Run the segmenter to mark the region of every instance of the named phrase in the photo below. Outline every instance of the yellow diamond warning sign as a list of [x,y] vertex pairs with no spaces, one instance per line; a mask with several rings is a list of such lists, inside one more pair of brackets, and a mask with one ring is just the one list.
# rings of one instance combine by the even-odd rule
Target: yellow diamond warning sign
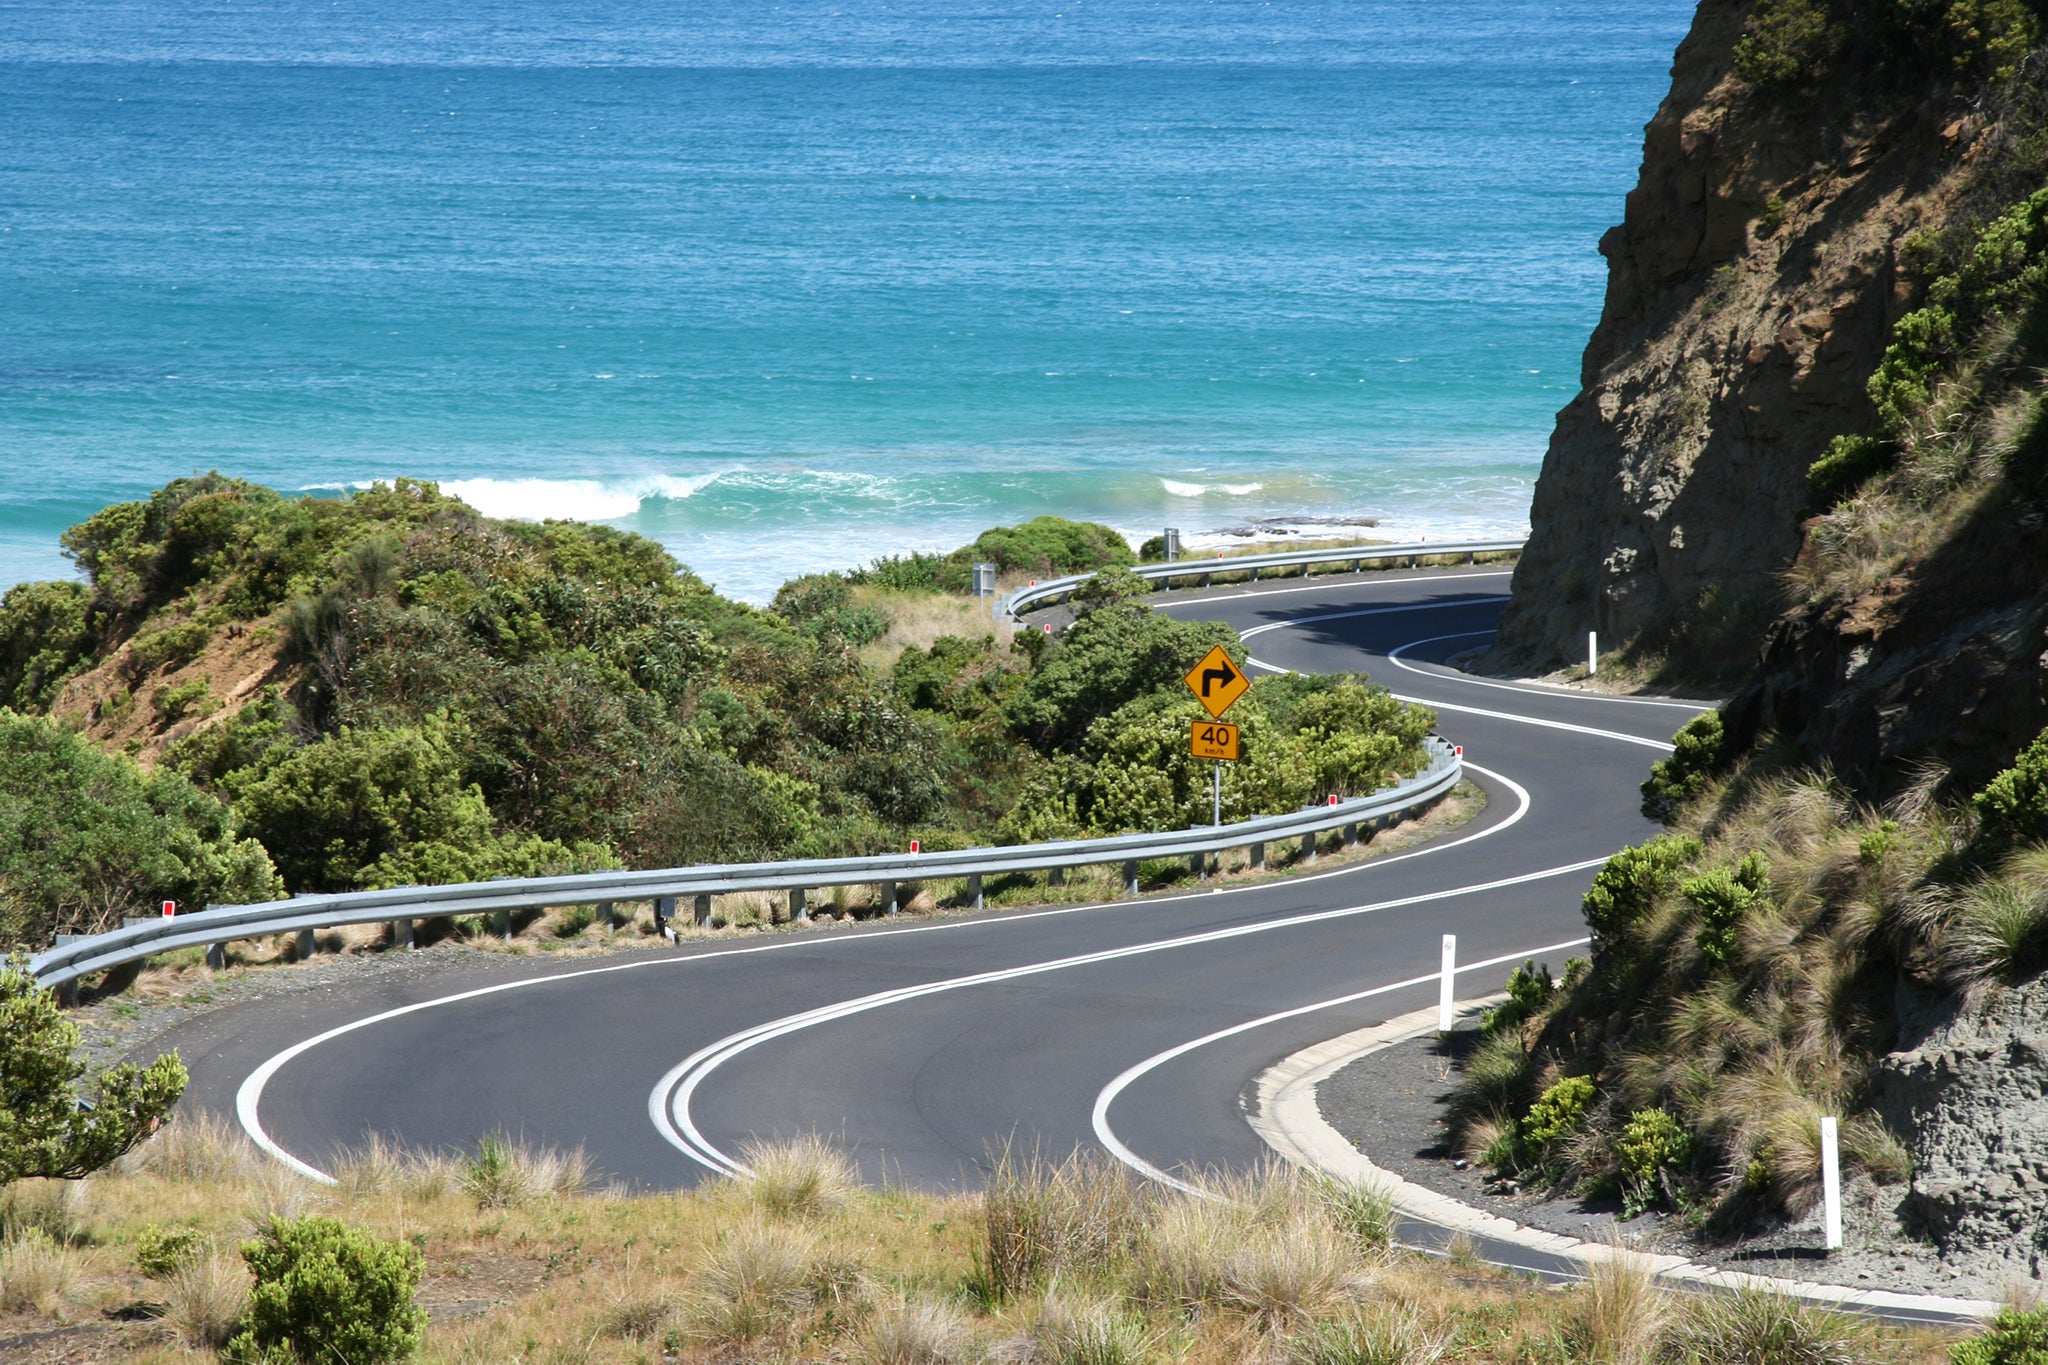
[[1220,645],[1212,648],[1185,676],[1183,680],[1212,718],[1220,718],[1251,684]]

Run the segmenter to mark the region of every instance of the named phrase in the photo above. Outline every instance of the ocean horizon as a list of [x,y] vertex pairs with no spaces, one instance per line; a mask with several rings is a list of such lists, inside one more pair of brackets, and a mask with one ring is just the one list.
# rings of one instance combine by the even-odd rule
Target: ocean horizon
[[208,468],[289,491],[333,492],[399,476],[430,479],[492,516],[594,520],[646,533],[728,594],[760,603],[792,575],[963,543],[984,527],[1049,513],[1107,522],[1137,540],[1173,524],[1194,544],[1370,525],[1378,537],[1521,534],[1554,411],[1571,398],[1606,279],[1596,241],[1620,213],[1690,5],[1360,2],[821,4],[647,13],[623,5],[470,7],[389,0],[189,6],[139,0],[83,8],[37,0],[1,10],[0,433],[12,475],[0,493],[0,584],[71,574],[56,537],[99,508]]

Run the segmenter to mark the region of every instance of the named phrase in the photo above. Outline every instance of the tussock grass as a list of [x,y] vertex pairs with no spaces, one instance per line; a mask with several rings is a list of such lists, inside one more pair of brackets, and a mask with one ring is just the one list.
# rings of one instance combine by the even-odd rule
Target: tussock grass
[[1585,1282],[1572,1290],[1570,1307],[1571,1337],[1583,1360],[1596,1365],[1650,1365],[1655,1360],[1668,1315],[1667,1300],[1657,1286],[1647,1260],[1618,1248],[1610,1248],[1608,1255],[1590,1264]]
[[481,1209],[514,1207],[544,1198],[583,1192],[593,1184],[593,1173],[583,1149],[535,1148],[498,1134],[488,1134],[479,1139],[473,1152],[462,1158],[455,1176],[456,1187]]
[[167,1179],[198,1184],[242,1184],[260,1178],[273,1165],[236,1126],[222,1117],[210,1115],[177,1115],[121,1161],[121,1168],[139,1171]]
[[772,1217],[805,1219],[829,1216],[845,1206],[859,1181],[851,1159],[814,1134],[781,1141],[749,1141],[741,1146],[741,1158],[752,1174],[745,1181],[753,1204]]
[[954,1302],[926,1297],[911,1298],[899,1294],[873,1308],[855,1335],[852,1356],[861,1365],[961,1365],[981,1357],[965,1312]]
[[81,1276],[76,1253],[39,1228],[30,1228],[0,1249],[0,1313],[38,1312],[53,1317],[62,1316],[64,1302]]
[[1775,1292],[1746,1288],[1731,1293],[1702,1295],[1689,1301],[1669,1337],[1678,1358],[1738,1365],[1855,1365],[1881,1358],[1874,1353],[1874,1334],[1864,1320],[1815,1308]]
[[344,1152],[331,1164],[330,1171],[343,1195],[354,1197],[392,1195],[417,1199],[436,1199],[457,1188],[463,1174],[457,1162],[443,1155],[411,1152],[374,1133],[359,1147]]
[[[1139,1183],[1087,1155],[1058,1161],[1012,1152],[996,1193],[938,1196],[851,1186],[831,1211],[799,1218],[769,1212],[746,1181],[715,1181],[682,1195],[573,1190],[483,1209],[452,1180],[420,1182],[412,1172],[454,1167],[457,1157],[419,1157],[374,1140],[358,1151],[360,1174],[327,1192],[281,1170],[277,1173],[324,1199],[323,1210],[380,1238],[414,1241],[426,1259],[421,1301],[435,1311],[422,1359],[465,1365],[511,1360],[616,1365],[829,1361],[947,1365],[986,1361],[1213,1365],[1468,1361],[1476,1365],[1538,1365],[1576,1359],[1588,1289],[1548,1290],[1465,1258],[1449,1266],[1378,1245],[1379,1198],[1277,1167],[1203,1179],[1204,1199]],[[35,1236],[9,1242],[9,1285],[22,1282],[12,1267],[59,1256],[58,1284],[29,1294],[27,1331],[63,1312],[83,1322],[143,1295],[164,1305],[165,1327],[128,1339],[100,1338],[109,1365],[164,1365],[205,1355],[237,1315],[247,1279],[232,1250],[251,1231],[246,1208],[269,1178],[222,1161],[232,1176],[201,1181],[145,1169],[140,1161],[92,1180],[89,1198],[72,1208],[78,1248]],[[174,1280],[143,1281],[138,1270],[149,1227],[188,1229],[201,1240]],[[1013,1291],[997,1302],[986,1291],[990,1208],[1029,1250]],[[1936,1362],[1940,1337],[1884,1332],[1856,1359]],[[1661,1360],[1745,1358],[1678,1354],[1683,1315],[1653,1289],[1637,1319],[1663,1318]],[[1700,1341],[1744,1341],[1764,1330],[1739,1320]],[[1829,1324],[1818,1318],[1797,1341],[1826,1338]]]
[[219,1350],[233,1334],[248,1301],[251,1278],[244,1263],[238,1257],[211,1251],[185,1260],[164,1286],[164,1318],[183,1345],[194,1350]]

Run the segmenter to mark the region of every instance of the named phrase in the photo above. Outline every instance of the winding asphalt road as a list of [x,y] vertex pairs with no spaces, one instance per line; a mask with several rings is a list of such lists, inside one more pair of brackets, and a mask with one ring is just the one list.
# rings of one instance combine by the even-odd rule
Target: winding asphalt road
[[371,1131],[419,1148],[465,1146],[494,1129],[546,1144],[583,1145],[606,1173],[635,1187],[684,1187],[733,1164],[749,1136],[819,1131],[848,1146],[868,1176],[936,1188],[976,1183],[992,1142],[1011,1137],[1055,1151],[1096,1144],[1161,1177],[1257,1161],[1265,1150],[1242,1116],[1246,1089],[1265,1066],[1311,1043],[1433,1002],[1440,935],[1458,934],[1465,996],[1492,990],[1524,955],[1561,964],[1584,936],[1578,901],[1602,859],[1654,831],[1637,811],[1637,784],[1695,705],[1608,697],[1466,677],[1436,662],[1485,641],[1504,600],[1507,571],[1481,567],[1160,596],[1160,610],[1234,624],[1262,667],[1303,670],[1362,669],[1401,695],[1433,705],[1490,799],[1484,814],[1453,833],[1396,855],[1254,887],[1195,891],[1103,905],[852,928],[642,951],[577,964],[481,956],[440,971],[391,973],[216,1011],[172,1033],[195,1077],[185,1104],[238,1116],[279,1157],[316,1170]]

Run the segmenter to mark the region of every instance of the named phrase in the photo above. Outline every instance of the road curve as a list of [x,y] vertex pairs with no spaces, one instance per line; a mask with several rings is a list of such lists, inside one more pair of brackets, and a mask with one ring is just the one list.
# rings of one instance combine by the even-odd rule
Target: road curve
[[1465,677],[1440,662],[1485,638],[1503,602],[1508,572],[1480,567],[1160,596],[1160,610],[1236,625],[1260,667],[1305,670],[1362,669],[1403,696],[1434,706],[1491,798],[1485,813],[1453,834],[1384,859],[1255,887],[1196,891],[1104,905],[856,928],[628,953],[593,964],[484,956],[435,973],[395,973],[215,1011],[171,1033],[194,1074],[186,1105],[239,1116],[279,1156],[317,1171],[371,1131],[422,1148],[464,1146],[489,1130],[588,1149],[600,1169],[633,1187],[684,1187],[733,1164],[748,1137],[818,1130],[847,1145],[869,1177],[940,1188],[975,1182],[991,1142],[1012,1136],[1056,1150],[1094,1144],[1160,1176],[1257,1160],[1264,1150],[1243,1117],[1243,1092],[1262,1068],[1310,1043],[1428,1003],[1442,933],[1458,934],[1470,993],[1496,987],[1508,963],[1534,951],[1558,964],[1584,934],[1577,903],[1601,859],[1654,831],[1637,811],[1637,783],[1694,705],[1614,698]]

